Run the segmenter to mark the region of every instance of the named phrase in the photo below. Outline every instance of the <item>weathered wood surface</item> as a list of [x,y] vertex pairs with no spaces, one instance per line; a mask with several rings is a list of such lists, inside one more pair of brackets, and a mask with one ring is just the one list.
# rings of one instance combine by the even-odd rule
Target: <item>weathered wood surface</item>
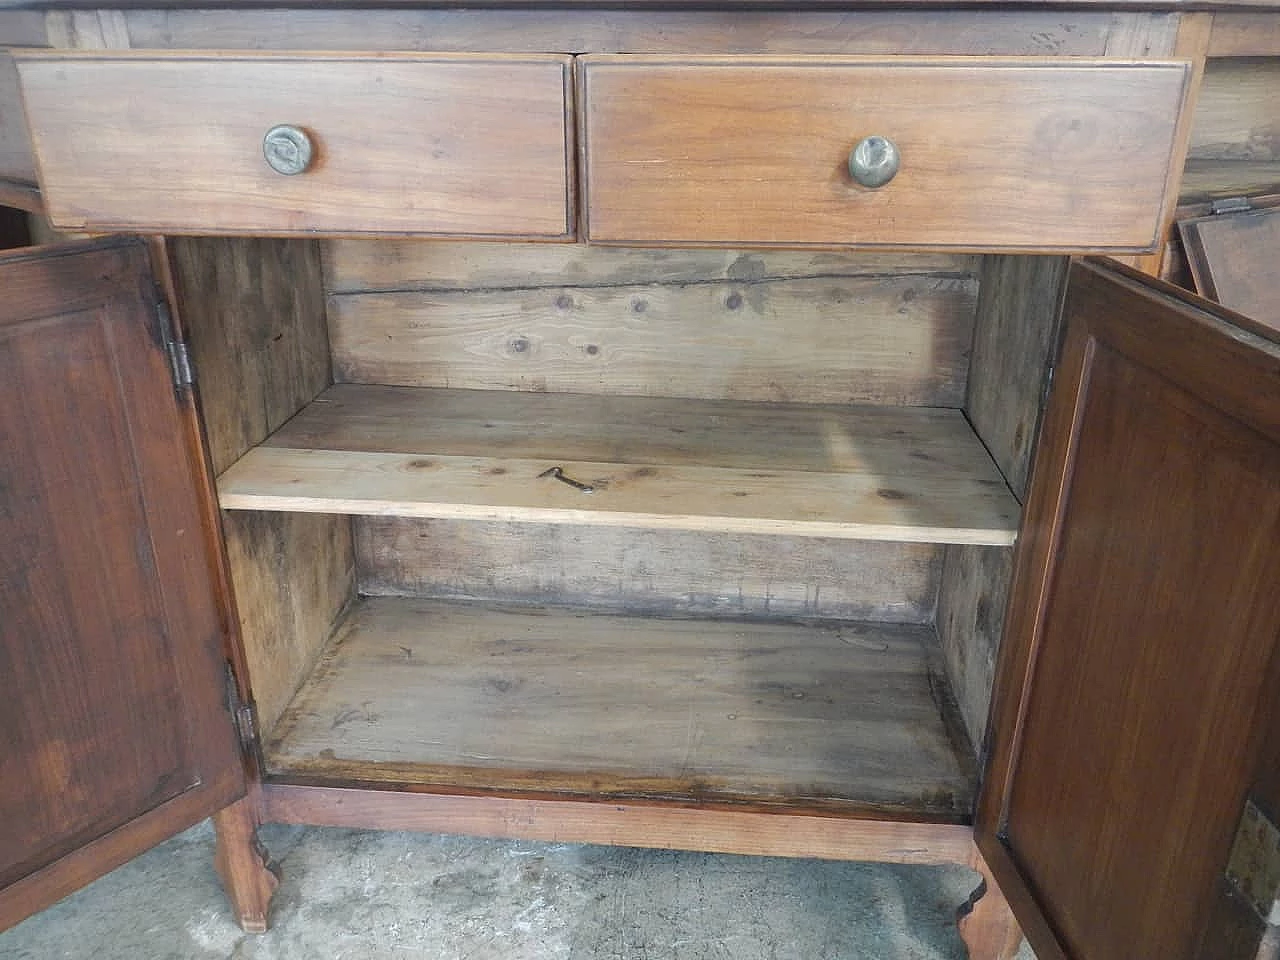
[[500,611],[411,600],[364,601],[344,624],[312,679],[293,703],[266,752],[272,773],[386,782],[409,782],[601,795],[767,800],[958,820],[968,817],[973,767],[957,748],[954,710],[936,674],[932,630],[921,626],[848,624],[817,626],[607,617],[549,610]]
[[166,244],[198,386],[209,453],[214,473],[219,473],[292,416],[331,382],[318,251],[314,242],[253,239],[176,239],[168,240]]
[[4,50],[0,50],[0,178],[27,183],[35,183],[37,178],[22,100],[18,74],[12,55]]
[[330,282],[344,290],[371,286],[377,291],[329,296],[330,335],[336,380],[400,385],[809,402],[869,402],[959,406],[962,399],[977,288],[967,260],[905,259],[906,275],[898,275],[892,260],[832,254],[803,255],[702,252],[619,252],[572,248],[544,253],[516,246],[505,265],[497,248],[463,251],[459,245],[443,245],[440,263],[431,263],[431,249],[400,243],[378,262],[357,244],[354,257],[335,257],[352,246],[329,247]]
[[1226,12],[1215,14],[1208,53],[1212,57],[1224,58],[1233,57],[1259,57],[1280,55],[1280,19],[1274,13]]
[[250,683],[262,731],[270,731],[318,659],[339,617],[353,599],[355,575],[350,520],[346,517],[277,513],[236,512],[223,514],[223,529]]
[[937,545],[663,531],[537,524],[357,517],[354,522],[360,594],[570,606],[638,615],[692,615],[726,617],[797,617],[933,623],[943,551]]
[[1001,641],[1014,551],[1008,547],[951,546],[946,548],[937,603],[936,627],[948,675],[971,743],[979,750],[985,737],[997,656]]
[[1275,106],[1280,96],[1280,59],[1243,58],[1207,61],[1192,127],[1192,136],[1180,192],[1180,203],[1188,204],[1212,198],[1280,192],[1280,115]]
[[1058,318],[1068,262],[1064,258],[993,256],[984,260],[965,412],[1019,499],[1024,497],[1047,384],[1048,371],[1057,349]]
[[[77,53],[20,53],[19,68],[50,218],[60,226],[210,234],[378,233],[569,237],[572,185],[567,161],[573,139],[567,100],[569,61],[562,57],[475,55],[324,56]],[[263,136],[280,122],[302,126],[316,145],[314,160],[304,174],[282,177],[263,158]]]
[[1280,209],[1272,208],[1233,215],[1210,216],[1180,222],[1179,227],[1196,289],[1203,295],[1280,332]]
[[[742,533],[766,533],[929,542],[1011,543],[1016,529],[1017,503],[959,411],[929,408],[823,407],[523,394],[506,391],[448,391],[339,385],[219,477],[219,498],[223,508],[491,520],[517,520]],[[586,492],[545,473],[554,467],[594,490]]]
[[[971,62],[921,59],[820,61],[779,58],[654,58],[591,56],[579,62],[586,234],[593,241],[663,243],[849,244],[1023,251],[1140,250],[1156,246],[1183,154],[1177,128],[1191,69],[1176,62],[1054,63],[1051,59]],[[873,133],[893,139],[902,157],[902,169],[892,182],[874,191],[857,186],[846,171],[850,149]]]
[[1171,14],[1020,10],[984,17],[953,10],[734,11],[728,18],[724,12],[661,10],[489,10],[233,10],[131,10],[126,13],[128,44],[149,48],[319,50],[388,50],[594,53],[605,52],[670,53],[882,54],[1097,55],[1107,53],[1118,35],[1167,32]]

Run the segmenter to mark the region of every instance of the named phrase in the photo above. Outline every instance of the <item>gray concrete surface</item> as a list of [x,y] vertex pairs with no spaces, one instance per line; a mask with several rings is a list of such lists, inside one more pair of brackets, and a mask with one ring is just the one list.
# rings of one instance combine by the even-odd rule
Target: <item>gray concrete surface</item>
[[206,823],[155,849],[52,908],[0,935],[0,958],[7,960],[498,960],[935,960],[961,960],[965,954],[953,923],[955,907],[969,894],[977,876],[961,867],[929,868],[754,858],[330,829],[267,827],[262,835],[285,873],[267,935],[245,935],[231,920],[212,867],[212,831]]

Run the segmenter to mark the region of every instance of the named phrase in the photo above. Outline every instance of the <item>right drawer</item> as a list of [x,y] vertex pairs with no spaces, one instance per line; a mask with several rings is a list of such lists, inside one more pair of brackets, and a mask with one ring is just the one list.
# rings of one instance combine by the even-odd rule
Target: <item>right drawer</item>
[[[1153,248],[1172,198],[1185,147],[1181,121],[1191,72],[1186,62],[1132,62],[1037,59],[702,58],[677,60],[637,56],[585,56],[580,68],[583,165],[589,240],[621,243],[790,244],[943,247],[980,250],[1139,251]],[[883,186],[863,186],[854,175],[886,173],[896,154],[897,173]],[[851,172],[850,156],[864,139],[862,165]]]

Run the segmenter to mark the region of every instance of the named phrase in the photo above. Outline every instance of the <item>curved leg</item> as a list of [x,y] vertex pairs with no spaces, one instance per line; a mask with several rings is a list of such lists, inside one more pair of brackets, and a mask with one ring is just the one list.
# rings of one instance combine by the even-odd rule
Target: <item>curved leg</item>
[[215,865],[239,925],[248,933],[262,933],[266,931],[268,914],[272,896],[279,883],[278,873],[257,836],[257,830],[261,822],[257,798],[251,794],[214,815],[213,820],[216,833]]
[[1022,942],[1022,932],[1006,900],[976,845],[970,856],[969,866],[981,874],[981,881],[968,900],[959,909],[958,924],[961,937],[967,947],[970,960],[1013,960]]

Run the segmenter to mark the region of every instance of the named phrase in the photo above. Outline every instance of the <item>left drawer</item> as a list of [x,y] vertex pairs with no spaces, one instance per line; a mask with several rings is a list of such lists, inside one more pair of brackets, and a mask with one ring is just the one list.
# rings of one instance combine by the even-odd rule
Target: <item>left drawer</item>
[[32,52],[17,57],[42,190],[51,220],[65,228],[175,232],[281,234],[403,234],[570,239],[574,230],[570,58],[555,56],[315,56]]

